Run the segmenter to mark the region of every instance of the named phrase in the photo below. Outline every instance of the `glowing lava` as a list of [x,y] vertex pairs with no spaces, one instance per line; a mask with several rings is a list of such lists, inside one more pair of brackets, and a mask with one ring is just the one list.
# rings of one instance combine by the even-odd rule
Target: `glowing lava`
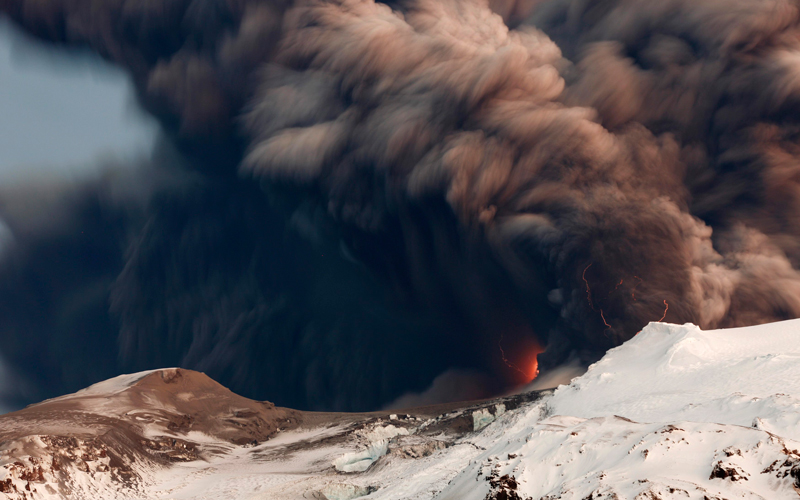
[[503,335],[498,341],[498,345],[503,363],[508,367],[519,373],[523,377],[522,382],[527,384],[534,380],[539,375],[537,355],[544,351],[538,343],[529,339],[524,340],[524,346],[517,346],[513,351],[522,353],[521,360],[519,365],[507,358],[506,354],[502,346]]
[[529,365],[528,370],[529,370],[526,375],[527,383],[531,382],[537,378],[539,374],[538,364],[538,360],[537,355],[538,357],[539,351],[533,355],[532,361]]

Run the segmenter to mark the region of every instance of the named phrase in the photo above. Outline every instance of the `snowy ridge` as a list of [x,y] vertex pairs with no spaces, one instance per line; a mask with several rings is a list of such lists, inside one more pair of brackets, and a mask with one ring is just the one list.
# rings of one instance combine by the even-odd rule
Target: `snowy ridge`
[[796,320],[753,327],[711,331],[703,331],[693,325],[676,325],[652,323],[631,341],[610,351],[583,376],[557,391],[549,403],[552,413],[584,417],[621,415],[637,421],[660,422],[679,420],[728,423],[749,426],[757,416],[765,420],[777,418],[788,419],[776,426],[776,431],[800,440],[800,430],[796,417],[800,401],[800,323]]
[[75,396],[98,395],[109,396],[124,391],[145,377],[157,371],[165,371],[176,370],[176,368],[170,368],[159,370],[148,370],[135,373],[122,375],[97,383],[79,391],[73,395],[64,396],[64,397]]
[[551,499],[627,499],[686,498],[705,500],[722,498],[797,499],[800,476],[800,322],[792,321],[755,327],[702,332],[697,326],[650,323],[637,337],[615,349],[569,385],[560,387],[552,397],[513,422],[509,421],[495,437],[506,441],[494,445],[488,435],[474,440],[488,449],[439,496],[443,498],[485,498],[492,484],[475,493],[474,477],[514,478],[518,498]]
[[[612,350],[582,376],[553,392],[531,393],[453,408],[408,410],[409,414],[318,415],[260,406],[219,389],[215,401],[230,397],[234,406],[217,405],[218,420],[205,424],[215,432],[200,434],[198,426],[181,416],[188,410],[160,403],[162,419],[187,424],[168,428],[140,418],[150,409],[125,410],[133,431],[150,443],[136,453],[144,457],[167,452],[180,460],[149,461],[147,467],[128,468],[137,479],[127,486],[114,478],[114,464],[103,457],[119,451],[98,445],[94,463],[83,464],[78,458],[58,459],[71,467],[70,496],[60,496],[52,469],[39,479],[30,459],[45,465],[56,462],[47,436],[9,440],[0,452],[0,498],[106,498],[274,500],[314,499],[451,500],[730,500],[734,499],[793,500],[800,498],[800,320],[748,328],[704,332],[693,325],[650,324],[630,342]],[[209,384],[195,391],[192,384],[208,382],[187,372],[182,378],[163,372],[140,383],[141,374],[122,377],[82,391],[81,411],[109,408],[103,391],[115,394],[115,400],[147,405],[151,399],[127,397],[142,391],[175,386],[173,401],[202,404]],[[276,427],[254,443],[241,443],[229,437],[230,430],[213,422],[231,422],[234,428],[257,424],[256,416]],[[37,406],[42,409],[72,401],[60,398]],[[0,418],[0,435],[4,424],[14,415]],[[3,481],[10,481],[14,489],[3,489]]]

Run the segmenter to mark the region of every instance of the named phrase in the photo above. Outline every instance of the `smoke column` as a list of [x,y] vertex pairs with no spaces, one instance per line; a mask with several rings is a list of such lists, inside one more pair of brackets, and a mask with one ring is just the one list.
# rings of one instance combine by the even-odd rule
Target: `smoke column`
[[[0,9],[33,34],[58,44],[86,46],[130,71],[143,107],[160,119],[180,159],[180,181],[165,183],[134,210],[129,202],[113,205],[124,217],[103,222],[118,230],[121,250],[98,249],[108,260],[104,300],[93,302],[110,368],[175,364],[202,369],[243,394],[301,407],[352,409],[374,408],[411,391],[422,392],[436,376],[453,369],[481,395],[521,383],[519,367],[542,349],[538,369],[545,371],[568,361],[586,363],[636,334],[648,321],[693,322],[704,328],[739,326],[800,317],[800,172],[797,119],[800,102],[800,9],[796,2],[780,0],[563,0],[487,3],[477,0],[301,0],[296,2],[235,0],[0,0]],[[75,239],[44,231],[30,237],[49,246],[74,245]],[[97,186],[68,203],[76,211],[105,188]],[[75,224],[97,224],[87,213],[79,212]],[[50,359],[41,362],[65,371],[64,361]],[[4,325],[3,343],[15,338]]]

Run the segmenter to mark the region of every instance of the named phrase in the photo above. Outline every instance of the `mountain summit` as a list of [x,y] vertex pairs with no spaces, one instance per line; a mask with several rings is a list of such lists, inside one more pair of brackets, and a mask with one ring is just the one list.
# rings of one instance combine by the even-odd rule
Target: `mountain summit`
[[120,376],[72,394],[33,405],[21,411],[0,416],[0,498],[15,499],[299,499],[579,500],[732,499],[796,500],[800,494],[800,320],[751,327],[706,332],[693,325],[650,324],[633,339],[612,350],[582,376],[555,390],[537,391],[488,400],[397,411],[350,414],[301,412],[239,397],[202,373],[174,368]]

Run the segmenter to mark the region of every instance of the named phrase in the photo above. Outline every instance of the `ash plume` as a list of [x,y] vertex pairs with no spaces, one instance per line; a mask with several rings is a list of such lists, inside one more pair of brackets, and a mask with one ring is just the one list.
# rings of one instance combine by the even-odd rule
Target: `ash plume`
[[539,368],[546,371],[571,358],[588,362],[637,333],[648,321],[693,322],[704,328],[739,326],[800,317],[799,127],[800,6],[792,0],[703,0],[554,0],[487,3],[479,0],[323,1],[112,0],[101,4],[71,0],[0,0],[0,9],[36,36],[61,44],[86,46],[131,72],[142,105],[160,119],[187,166],[200,180],[190,189],[157,197],[145,209],[141,226],[131,238],[109,293],[112,322],[118,321],[120,356],[128,363],[196,366],[248,395],[328,408],[376,407],[409,392],[421,392],[437,375],[453,369],[486,373],[498,389],[520,381],[513,368],[541,349]]

